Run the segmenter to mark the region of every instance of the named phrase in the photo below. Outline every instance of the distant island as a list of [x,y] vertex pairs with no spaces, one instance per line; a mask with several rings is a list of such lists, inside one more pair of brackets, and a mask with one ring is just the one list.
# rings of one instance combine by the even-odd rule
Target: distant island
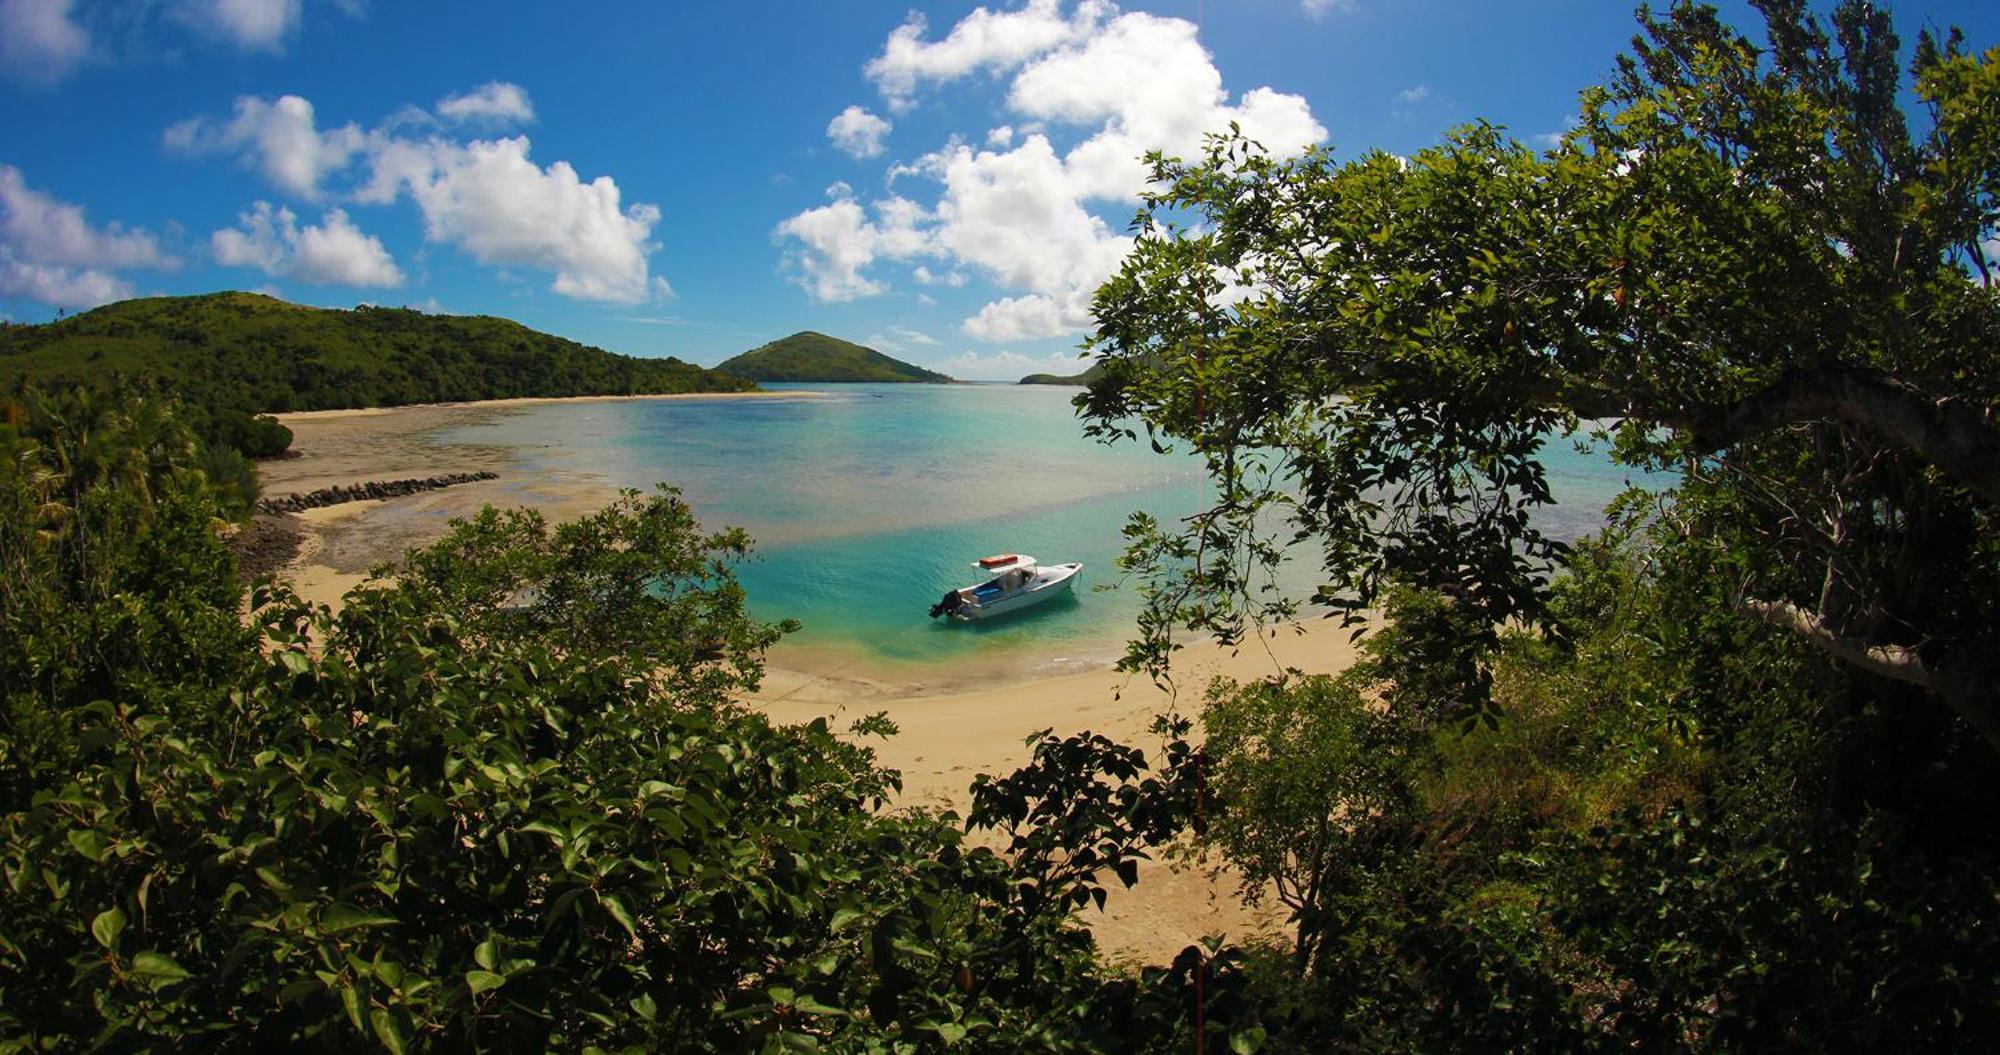
[[1095,382],[1103,373],[1102,364],[1094,364],[1082,373],[1071,375],[1061,375],[1046,373],[1031,374],[1021,379],[1018,383],[1024,385],[1052,385],[1087,386]]
[[893,358],[868,347],[813,331],[802,331],[733,357],[714,368],[717,372],[757,382],[871,382],[956,383],[952,377]]
[[132,382],[162,386],[182,398],[201,416],[204,434],[256,457],[284,450],[275,423],[258,429],[255,416],[266,413],[508,398],[747,391],[756,389],[754,381],[705,369],[675,358],[643,358],[615,354],[495,317],[435,315],[408,309],[361,306],[351,310],[309,307],[254,293],[226,293],[127,300],[46,324],[0,326],[0,385],[107,388]]

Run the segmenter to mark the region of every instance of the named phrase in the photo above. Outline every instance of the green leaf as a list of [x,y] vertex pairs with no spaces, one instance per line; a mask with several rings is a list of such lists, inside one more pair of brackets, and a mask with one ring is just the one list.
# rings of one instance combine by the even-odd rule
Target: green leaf
[[368,1017],[376,1034],[386,1048],[394,1055],[403,1055],[405,1044],[402,1032],[392,1013],[387,1008],[374,1010]]
[[481,967],[490,971],[497,969],[498,955],[497,942],[491,937],[477,945],[474,951],[475,962]]
[[600,896],[599,901],[607,911],[634,939],[638,938],[634,917],[620,894],[607,897]]
[[359,988],[351,985],[341,988],[340,994],[344,1008],[355,1029],[361,1031],[367,1029],[363,1019],[362,998]]
[[192,974],[171,958],[158,952],[146,951],[137,954],[133,957],[131,966],[133,974],[147,981],[155,987],[174,983],[190,978]]
[[322,929],[329,934],[354,929],[395,925],[399,921],[393,916],[361,909],[343,902],[336,902],[323,913],[320,921]]
[[102,838],[96,831],[89,829],[72,829],[67,836],[69,844],[79,853],[94,862],[101,861],[105,852]]
[[92,935],[100,945],[107,949],[115,949],[117,941],[127,922],[125,915],[119,907],[114,906],[97,915],[93,920],[91,926]]
[[1266,1030],[1260,1026],[1252,1026],[1231,1034],[1229,1041],[1230,1051],[1236,1055],[1251,1055],[1262,1047],[1267,1035]]
[[849,908],[841,908],[834,912],[829,923],[829,933],[838,933],[865,915],[860,910]]
[[630,999],[629,1004],[635,1012],[648,1022],[657,1021],[657,1004],[653,997],[648,994],[642,993]]
[[504,976],[488,970],[472,970],[465,973],[465,982],[473,995],[477,995],[505,984],[506,980]]

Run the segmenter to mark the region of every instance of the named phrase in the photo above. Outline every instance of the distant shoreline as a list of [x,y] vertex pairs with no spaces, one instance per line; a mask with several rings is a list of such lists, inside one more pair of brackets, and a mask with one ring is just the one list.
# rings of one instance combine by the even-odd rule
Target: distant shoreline
[[822,398],[826,393],[807,391],[764,391],[746,392],[706,392],[550,397],[511,397],[499,399],[400,404],[381,406],[300,411],[266,412],[283,423],[320,421],[394,413],[402,411],[522,407],[547,404],[671,400],[736,400]]

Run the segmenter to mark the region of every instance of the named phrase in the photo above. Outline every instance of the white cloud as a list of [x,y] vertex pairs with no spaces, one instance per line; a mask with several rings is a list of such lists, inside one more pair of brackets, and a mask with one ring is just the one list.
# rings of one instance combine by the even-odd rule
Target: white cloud
[[906,259],[935,252],[929,237],[920,227],[931,218],[917,203],[896,196],[876,203],[874,220],[853,198],[835,192],[846,187],[841,183],[828,190],[834,202],[796,215],[781,223],[773,234],[780,239],[796,239],[804,248],[789,255],[786,265],[798,272],[796,281],[818,302],[843,302],[879,294],[887,288],[861,273],[877,258]]
[[1345,12],[1354,10],[1354,0],[1301,0],[1301,7],[1309,16],[1320,17],[1333,12]]
[[891,122],[857,105],[850,105],[829,122],[825,132],[836,147],[853,158],[862,159],[878,156],[884,151],[883,140],[892,129]]
[[[817,299],[848,299],[884,292],[884,280],[869,271],[878,260],[933,254],[946,260],[948,277],[974,271],[1015,294],[993,301],[963,323],[964,332],[984,340],[1018,340],[1072,334],[1090,325],[1090,297],[1129,251],[1132,239],[1112,229],[1099,215],[1106,203],[1135,204],[1149,173],[1141,158],[1150,150],[1191,157],[1209,133],[1225,131],[1232,122],[1279,157],[1297,154],[1327,135],[1302,97],[1260,86],[1231,99],[1192,22],[1119,10],[1103,0],[1082,0],[1066,17],[1061,0],[1034,0],[1018,10],[997,14],[980,7],[936,42],[927,41],[920,15],[898,28],[866,70],[895,110],[914,105],[918,89],[979,73],[1010,76],[1005,105],[1021,119],[990,130],[981,151],[954,137],[943,149],[888,170],[890,182],[912,175],[937,181],[942,187],[934,207],[902,199],[918,218],[906,236],[923,249],[899,255],[881,248],[860,201],[809,210],[779,225],[779,236],[796,240],[790,260]],[[910,272],[922,285],[939,281],[930,268]]]
[[[567,161],[543,166],[530,159],[527,137],[461,141],[438,134],[412,139],[412,129],[440,127],[437,117],[407,106],[369,133],[352,123],[320,131],[310,101],[289,94],[273,102],[254,97],[239,98],[230,121],[196,117],[170,127],[163,138],[169,147],[191,153],[236,153],[279,188],[306,200],[320,200],[333,176],[346,172],[357,157],[366,160],[366,178],[350,183],[344,198],[362,204],[391,204],[407,193],[424,217],[427,240],[459,248],[483,264],[536,266],[554,273],[553,291],[572,298],[626,304],[673,296],[667,281],[650,273],[648,257],[657,247],[651,236],[661,217],[657,207],[644,203],[624,204],[618,184],[607,175],[585,182]],[[525,92],[507,82],[494,82],[440,101],[439,112],[454,121],[530,119],[533,111]],[[327,274],[384,278],[394,266],[385,254],[357,270],[366,240],[342,215],[342,224],[322,224]],[[300,230],[302,254],[311,230]],[[292,266],[310,266],[302,255]]]
[[467,93],[445,97],[438,102],[435,109],[440,117],[456,123],[476,122],[507,124],[533,122],[535,115],[531,100],[524,89],[510,82],[492,81]]
[[906,353],[914,349],[939,346],[940,342],[926,333],[903,326],[892,326],[886,330],[870,335],[858,343],[888,353]]
[[0,243],[9,247],[17,259],[67,267],[159,268],[176,266],[177,261],[161,250],[153,234],[142,230],[128,230],[115,223],[103,228],[92,228],[82,208],[28,187],[18,168],[0,164]]
[[12,166],[0,165],[0,295],[22,297],[54,306],[73,308],[89,307],[132,296],[133,285],[115,271],[127,268],[167,269],[177,266],[179,261],[161,249],[155,236],[143,230],[127,229],[116,223],[101,228],[90,225],[82,208],[29,187],[20,171]]
[[934,274],[928,266],[918,265],[911,272],[913,278],[922,285],[940,285],[955,288],[962,287],[967,280],[963,272],[954,270],[943,274]]
[[1039,293],[1001,299],[984,305],[977,314],[963,322],[962,328],[968,335],[987,342],[1042,339],[1070,334],[1089,328],[1092,320],[1090,312],[1091,294],[1088,289],[1074,289],[1055,295]]
[[90,54],[90,39],[85,30],[71,18],[72,0],[0,0],[0,69],[22,80],[40,83],[51,83],[64,77]]
[[913,12],[905,23],[890,34],[882,53],[866,65],[865,74],[875,83],[895,113],[914,105],[913,95],[923,83],[951,81],[981,69],[996,73],[1012,68],[1031,57],[1065,43],[1089,35],[1116,7],[1100,0],[1084,0],[1068,19],[1061,15],[1061,0],[1030,0],[1022,9],[996,13],[980,6],[953,27],[944,39],[934,42],[923,41],[927,23],[920,13]]
[[629,305],[672,293],[663,281],[649,275],[648,256],[656,246],[649,239],[661,216],[656,206],[639,202],[625,207],[617,182],[605,175],[585,183],[569,163],[558,160],[544,169],[529,158],[530,142],[525,136],[460,144],[443,140],[382,142],[373,148],[374,179],[356,196],[363,201],[387,201],[406,190],[424,215],[428,240],[459,247],[481,263],[538,267],[555,272],[553,291],[574,298]]
[[182,19],[209,34],[231,42],[246,50],[279,51],[301,21],[302,0],[182,0],[175,11]]
[[133,297],[133,288],[130,282],[100,269],[89,268],[77,269],[38,264],[17,259],[10,247],[0,245],[0,296],[20,297],[56,307],[71,308],[88,308]]
[[251,95],[237,98],[234,117],[224,124],[198,116],[168,127],[163,139],[169,148],[192,153],[236,153],[259,170],[275,187],[306,200],[318,200],[323,178],[344,168],[368,143],[368,137],[353,123],[321,131],[316,126],[313,103],[297,95],[285,95],[272,102]]
[[356,286],[399,286],[405,278],[380,240],[359,230],[341,209],[328,209],[320,225],[300,228],[292,211],[260,201],[239,217],[239,226],[215,231],[210,243],[217,260],[226,266],[253,266],[270,275],[292,278],[310,283]]
[[1431,93],[1426,84],[1421,84],[1403,90],[1398,93],[1398,99],[1405,104],[1413,104],[1427,99]]
[[1089,361],[1069,352],[1058,352],[1038,357],[1033,357],[1009,350],[982,355],[969,349],[954,357],[937,364],[935,368],[954,377],[969,380],[992,380],[1015,381],[1031,373],[1077,374],[1087,368]]

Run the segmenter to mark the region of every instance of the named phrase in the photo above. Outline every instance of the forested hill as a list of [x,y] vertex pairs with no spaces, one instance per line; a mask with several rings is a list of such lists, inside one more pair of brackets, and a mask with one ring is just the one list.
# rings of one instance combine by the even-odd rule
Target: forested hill
[[227,292],[197,296],[148,298],[119,302],[46,325],[0,327],[0,382],[108,384],[115,379],[158,379],[190,403],[215,411],[274,412],[516,397],[740,391],[756,385],[672,358],[651,359],[619,355],[493,317],[433,315],[406,309],[364,307],[348,310],[301,306],[255,293]]
[[756,381],[841,382],[908,382],[953,383],[952,377],[892,358],[869,347],[812,331],[802,331],[739,355],[716,366],[717,371]]
[[1072,375],[1061,375],[1046,373],[1031,374],[1021,379],[1019,384],[1030,385],[1088,386],[1098,379],[1104,372],[1103,364],[1094,364],[1083,372]]

